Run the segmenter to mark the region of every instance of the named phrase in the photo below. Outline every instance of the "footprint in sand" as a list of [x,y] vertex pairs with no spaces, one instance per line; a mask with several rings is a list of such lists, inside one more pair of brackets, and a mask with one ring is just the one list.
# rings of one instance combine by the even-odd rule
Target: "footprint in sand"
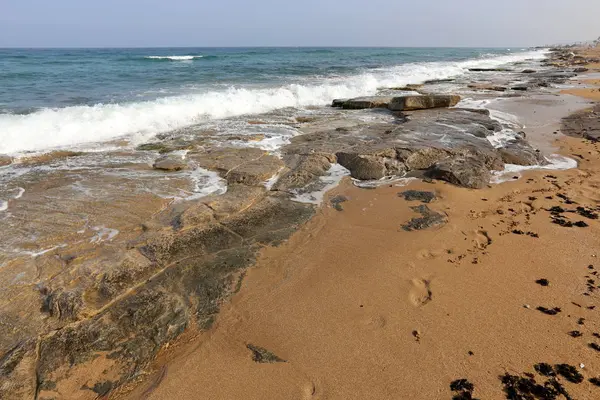
[[471,239],[471,241],[476,249],[484,250],[493,242],[489,235],[487,231],[481,230],[475,230],[464,234]]
[[416,278],[411,281],[412,287],[409,294],[409,299],[413,305],[418,306],[416,307],[427,305],[432,299],[432,292],[430,286],[431,281],[423,279]]
[[313,382],[309,382],[304,385],[303,384],[302,393],[303,394],[302,398],[308,400],[313,400],[318,398],[317,387],[315,383]]

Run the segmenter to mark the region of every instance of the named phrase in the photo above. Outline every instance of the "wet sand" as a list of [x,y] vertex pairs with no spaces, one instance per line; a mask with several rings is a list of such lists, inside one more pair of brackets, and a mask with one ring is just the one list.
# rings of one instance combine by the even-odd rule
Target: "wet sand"
[[[583,375],[583,383],[571,383],[564,373],[555,380],[575,399],[600,399],[600,389],[587,380],[600,376],[599,353],[591,344],[600,344],[600,312],[598,300],[600,224],[597,219],[600,181],[600,149],[597,143],[561,136],[554,144],[561,154],[577,159],[580,167],[565,171],[528,171],[519,179],[476,191],[441,183],[411,182],[407,187],[389,186],[368,190],[357,188],[348,180],[327,195],[331,200],[283,246],[263,250],[255,266],[249,269],[237,295],[223,308],[212,330],[196,334],[190,329],[185,337],[161,353],[151,374],[137,386],[123,390],[114,397],[138,399],[449,399],[462,392],[450,390],[452,381],[465,378],[474,385],[473,398],[504,399],[506,386],[525,373],[533,373],[537,383],[553,382],[534,370],[536,363],[567,364]],[[412,208],[424,205],[443,215],[446,223],[421,231],[407,231],[401,227],[421,215]],[[430,203],[408,201],[397,194],[408,190],[428,191],[437,197]],[[256,362],[256,348],[268,350],[262,356],[277,356],[281,362]],[[597,87],[567,92],[596,100]],[[502,382],[500,377],[508,373],[513,377]]]

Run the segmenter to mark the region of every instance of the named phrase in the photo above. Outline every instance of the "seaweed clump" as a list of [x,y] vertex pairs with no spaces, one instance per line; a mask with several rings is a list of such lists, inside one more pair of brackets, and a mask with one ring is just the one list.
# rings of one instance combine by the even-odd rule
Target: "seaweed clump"
[[474,385],[466,379],[459,379],[454,381],[450,385],[450,389],[454,394],[451,400],[478,400],[473,397]]

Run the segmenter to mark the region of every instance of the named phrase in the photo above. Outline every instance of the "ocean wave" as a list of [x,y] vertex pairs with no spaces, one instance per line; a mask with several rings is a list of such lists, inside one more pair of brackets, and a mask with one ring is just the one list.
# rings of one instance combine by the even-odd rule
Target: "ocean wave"
[[199,55],[184,55],[182,56],[147,56],[143,57],[146,59],[157,60],[180,61],[188,61],[196,59],[202,58],[205,56]]
[[223,90],[160,98],[156,100],[121,104],[103,104],[39,110],[28,115],[0,114],[0,130],[2,137],[0,144],[0,154],[18,154],[25,151],[44,151],[48,149],[79,146],[125,138],[133,145],[147,141],[157,134],[211,120],[244,115],[259,114],[282,108],[326,105],[336,98],[344,98],[377,93],[378,88],[400,86],[412,83],[419,83],[432,79],[452,78],[467,73],[469,68],[490,68],[527,59],[540,59],[545,57],[545,51],[531,52],[457,62],[437,62],[405,64],[390,68],[365,71],[359,74],[333,77],[267,88],[231,87]]

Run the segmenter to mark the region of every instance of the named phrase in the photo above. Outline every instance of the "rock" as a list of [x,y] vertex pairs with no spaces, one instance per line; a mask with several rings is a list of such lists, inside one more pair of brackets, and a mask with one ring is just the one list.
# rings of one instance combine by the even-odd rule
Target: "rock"
[[518,91],[527,91],[529,88],[526,86],[515,86],[510,88],[513,90]]
[[451,156],[452,153],[446,149],[431,147],[413,148],[415,147],[402,148],[400,147],[396,149],[397,153],[397,158],[404,163],[408,170],[424,170],[429,168],[439,161],[447,157]]
[[[30,367],[29,376],[36,378],[27,387],[39,388],[39,398],[52,398],[60,388],[81,388],[81,382],[87,382],[81,390],[97,389],[97,393],[110,391],[142,372],[163,346],[174,340],[189,326],[197,326],[204,330],[211,326],[222,302],[233,293],[240,271],[250,266],[262,246],[279,244],[286,239],[314,214],[314,206],[290,201],[289,196],[271,192],[267,197],[247,206],[236,213],[220,220],[220,224],[208,223],[176,231],[152,232],[144,234],[147,240],[132,249],[130,261],[104,274],[100,280],[101,293],[111,296],[114,300],[103,311],[39,336],[39,354],[36,361],[35,342],[38,336],[34,336],[31,357],[27,356],[27,349],[16,348],[0,359],[3,383],[0,393],[6,388],[16,388],[16,377],[25,382],[17,372]],[[54,316],[73,314],[70,307],[64,308],[63,304],[71,304],[62,294],[67,290],[51,291]],[[84,300],[95,302],[102,298],[89,291]],[[103,363],[111,368],[90,368],[91,363]],[[138,284],[136,290],[127,290]],[[82,392],[73,395],[86,396]]]
[[589,71],[589,69],[584,67],[578,67],[573,70],[573,72],[578,73],[584,73]]
[[409,222],[402,226],[402,229],[409,232],[411,231],[427,229],[428,228],[441,225],[446,223],[446,219],[444,215],[430,210],[428,206],[424,205],[421,205],[416,207],[411,207],[412,210],[422,215],[422,217],[416,218],[411,219]]
[[58,150],[47,153],[39,155],[28,157],[24,157],[19,160],[19,164],[26,165],[48,164],[58,160],[68,159],[69,158],[78,157],[86,154],[82,152],[69,151],[65,150]]
[[182,170],[187,167],[187,164],[181,157],[166,156],[158,158],[154,163],[153,166],[154,169],[165,171],[174,172]]
[[386,149],[370,151],[369,150],[361,151],[361,150],[350,152],[340,152],[336,154],[338,163],[351,171],[351,176],[360,180],[373,180],[380,179],[388,175],[398,174],[405,171],[405,166],[396,159],[396,151],[391,147]]
[[335,162],[335,155],[310,154],[312,155],[289,155],[284,158],[289,169],[289,171],[280,177],[274,186],[274,190],[287,191],[305,187],[316,180],[321,176],[325,175],[331,166],[332,161]]
[[453,82],[456,80],[452,78],[447,78],[445,79],[438,79],[428,80],[423,83],[426,85],[442,83],[448,83]]
[[[206,224],[212,222],[215,217],[215,211],[207,205],[200,201],[198,201],[180,214],[175,216],[172,222],[172,225],[175,230],[178,230],[193,226]],[[227,195],[231,196],[232,188],[237,187],[237,185],[233,185],[228,187]],[[201,201],[210,201],[209,199],[205,198]],[[216,196],[218,198],[225,196]]]
[[472,72],[508,72],[512,71],[512,70],[504,68],[470,68],[469,71]]
[[408,85],[400,87],[396,87],[390,88],[390,90],[403,91],[418,91],[423,88],[424,85],[422,84],[408,84]]
[[44,297],[41,309],[52,317],[62,320],[76,321],[78,319],[78,315],[83,305],[82,293],[77,291],[66,291],[61,289],[55,290],[42,289],[40,292]]
[[435,164],[427,173],[428,176],[434,179],[444,180],[453,184],[469,188],[482,188],[487,186],[490,182],[492,176],[489,169],[480,159],[470,156],[464,157],[456,157],[443,160]]
[[389,105],[389,109],[393,111],[406,111],[427,109],[434,108],[446,108],[455,106],[460,100],[460,96],[454,95],[422,95],[420,96],[406,96],[396,97],[392,99]]
[[160,154],[164,154],[169,153],[174,151],[185,150],[192,150],[196,147],[193,143],[189,143],[178,138],[177,139],[169,140],[166,139],[159,142],[146,143],[138,146],[135,150],[142,151],[155,151]]
[[[503,128],[499,123],[491,119],[486,111],[453,108],[449,109],[435,109],[406,112],[404,118],[395,124],[383,123],[354,125],[342,130],[332,129],[308,133],[294,137],[291,144],[285,147],[286,158],[297,159],[298,154],[311,154],[320,157],[326,157],[334,163],[337,155],[337,162],[350,170],[353,178],[370,180],[417,170],[426,170],[438,162],[449,157],[463,157],[468,155],[480,158],[489,169],[502,169],[504,165],[499,154],[485,137]],[[314,179],[313,175],[308,174],[307,180]],[[445,137],[444,141],[440,143],[439,137]],[[326,170],[321,169],[319,174]]]
[[[227,192],[222,195],[214,195],[203,198],[199,200],[199,204],[191,207],[182,213],[180,220],[183,227],[196,225],[201,225],[213,219],[207,214],[211,211],[215,219],[222,220],[232,215],[234,215],[248,208],[259,201],[267,195],[267,191],[265,187],[261,186],[251,186],[239,184],[234,184],[229,186]],[[210,210],[206,210],[203,206],[207,207]]]
[[498,91],[502,92],[507,90],[507,88],[506,87],[492,84],[482,83],[478,83],[480,84],[469,84],[468,87],[472,89],[480,90],[497,91]]
[[36,342],[34,338],[21,340],[5,352],[0,354],[0,398],[8,400],[19,400],[27,398],[37,398],[37,382],[34,372],[37,366],[36,349]]
[[5,155],[0,155],[0,167],[5,166],[12,164],[13,160],[12,157]]
[[561,126],[561,132],[568,136],[578,137],[590,140],[595,142],[600,140],[600,118],[597,116],[600,115],[600,104],[591,109],[582,110],[574,113],[562,119]]
[[345,102],[346,102],[350,99],[334,99],[332,103],[332,107],[341,108]]
[[361,97],[347,100],[340,106],[345,109],[359,109],[382,108],[388,108],[390,102],[392,101],[393,97],[387,96],[373,96],[369,97]]
[[130,287],[143,280],[149,277],[157,270],[158,266],[142,255],[138,249],[132,249],[127,252],[123,261],[119,264],[113,266],[103,273],[98,286],[98,292],[103,299],[110,300],[122,293]]
[[547,161],[540,152],[529,145],[525,140],[520,138],[507,144],[503,147],[498,149],[504,163],[524,166],[541,165],[545,165],[549,163]]
[[282,161],[278,157],[268,154],[263,150],[254,148],[224,148],[202,153],[197,153],[189,154],[188,157],[195,161],[202,168],[218,172],[221,177],[227,180],[228,184],[237,184],[242,183],[246,185],[261,186],[269,179],[275,175],[284,166]]
[[538,71],[531,69],[526,69],[521,72],[524,74],[530,74],[535,73]]

